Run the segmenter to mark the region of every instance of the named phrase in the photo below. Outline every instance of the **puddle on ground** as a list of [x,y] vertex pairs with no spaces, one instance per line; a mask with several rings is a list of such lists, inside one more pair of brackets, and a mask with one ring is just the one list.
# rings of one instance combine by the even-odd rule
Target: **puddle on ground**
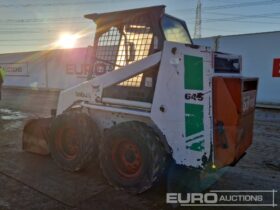
[[22,126],[22,122],[20,121],[10,121],[10,122],[4,125],[4,130],[13,130],[20,129]]
[[27,117],[26,115],[18,111],[14,111],[7,109],[0,109],[0,119],[3,120],[16,120],[23,119]]

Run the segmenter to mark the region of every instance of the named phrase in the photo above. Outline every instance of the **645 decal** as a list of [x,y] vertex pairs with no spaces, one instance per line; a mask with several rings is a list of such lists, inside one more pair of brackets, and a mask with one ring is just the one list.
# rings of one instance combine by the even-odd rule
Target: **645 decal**
[[204,97],[204,94],[200,92],[198,93],[192,93],[194,94],[190,93],[186,93],[185,95],[185,99],[188,100],[203,101]]

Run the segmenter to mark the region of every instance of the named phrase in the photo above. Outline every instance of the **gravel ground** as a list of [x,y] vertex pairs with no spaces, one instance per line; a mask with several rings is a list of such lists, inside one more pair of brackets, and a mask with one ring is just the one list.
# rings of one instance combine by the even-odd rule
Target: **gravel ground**
[[[3,94],[3,98],[0,104],[0,210],[21,209],[19,210],[46,209],[53,209],[57,210],[72,209],[173,209],[173,207],[165,204],[166,179],[164,179],[149,191],[137,196],[130,195],[116,190],[109,186],[104,179],[99,171],[97,163],[93,163],[88,170],[80,173],[72,174],[63,172],[55,166],[50,157],[32,156],[21,151],[21,141],[22,129],[26,121],[37,116],[48,116],[51,109],[56,107],[58,94],[54,92],[45,92],[11,89],[4,89]],[[226,168],[218,181],[209,190],[278,190],[275,196],[275,202],[280,205],[280,156],[278,152],[280,152],[280,111],[259,109],[256,112],[253,144],[248,151],[246,156],[234,167]],[[72,189],[69,185],[77,186],[77,189],[73,191],[75,195],[69,194],[68,200],[74,198],[85,196],[87,198],[78,200],[75,204],[63,200],[67,193],[72,193]],[[98,186],[92,196],[89,196],[91,191],[91,186],[96,183],[91,180],[98,180]],[[190,207],[180,207],[183,209],[213,209],[209,207],[202,207],[198,208]],[[232,209],[257,209],[253,207],[232,207]],[[269,203],[271,199],[270,193],[263,198]],[[24,161],[23,159],[27,159],[32,160],[32,164]],[[271,207],[263,207],[260,209],[272,209]],[[26,173],[26,169],[30,169],[30,173]],[[280,209],[279,206],[274,209]]]

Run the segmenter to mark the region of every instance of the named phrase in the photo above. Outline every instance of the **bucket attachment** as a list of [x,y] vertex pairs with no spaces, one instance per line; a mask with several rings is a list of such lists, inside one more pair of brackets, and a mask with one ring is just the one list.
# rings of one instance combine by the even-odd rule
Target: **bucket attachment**
[[47,155],[51,152],[49,152],[48,143],[48,138],[49,130],[51,122],[51,118],[41,118],[37,119],[33,119],[27,122],[24,127],[23,131],[23,135],[22,142],[23,140],[22,146],[23,150],[34,153],[43,155]]

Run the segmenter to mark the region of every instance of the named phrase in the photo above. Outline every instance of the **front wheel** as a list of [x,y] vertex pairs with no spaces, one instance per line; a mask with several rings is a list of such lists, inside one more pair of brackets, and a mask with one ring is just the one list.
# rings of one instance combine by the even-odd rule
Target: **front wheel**
[[140,193],[151,187],[153,183],[157,180],[164,170],[167,158],[167,154],[157,135],[152,128],[141,122],[132,121],[121,123],[113,127],[106,132],[100,144],[100,149],[99,158],[101,167],[104,175],[107,179],[109,183],[116,187],[135,194]]
[[89,116],[84,113],[69,112],[61,115],[56,118],[53,122],[51,126],[50,132],[49,147],[51,155],[55,162],[62,168],[69,171],[77,171],[85,167],[94,157],[98,157],[98,143],[100,136],[99,131],[96,125]]

